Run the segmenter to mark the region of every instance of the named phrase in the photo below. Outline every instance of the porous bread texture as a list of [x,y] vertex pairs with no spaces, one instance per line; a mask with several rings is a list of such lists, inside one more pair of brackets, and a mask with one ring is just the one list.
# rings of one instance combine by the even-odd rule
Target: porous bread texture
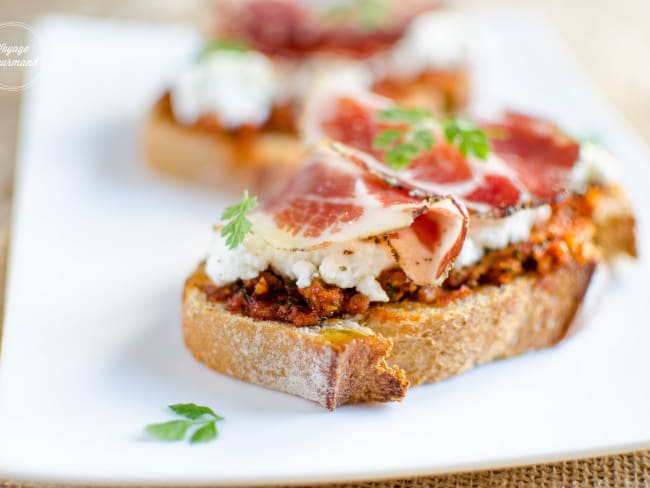
[[393,338],[393,348],[386,361],[403,369],[412,385],[438,381],[468,370],[483,363],[554,345],[566,335],[587,291],[596,263],[579,264],[573,263],[546,275],[530,275],[518,277],[510,283],[501,286],[489,285],[480,287],[468,297],[443,307],[434,307],[418,302],[401,302],[372,307],[361,322],[381,336]]
[[294,173],[301,163],[303,152],[299,139],[295,134],[266,131],[262,131],[246,139],[244,143],[226,132],[218,133],[177,123],[161,99],[153,108],[145,124],[143,138],[145,158],[151,167],[171,177],[208,187],[238,191],[246,189],[257,195],[269,194],[277,191],[290,175]]
[[217,371],[239,379],[296,395],[319,403],[331,410],[346,403],[395,401],[403,398],[409,385],[435,381],[457,374],[485,362],[553,345],[565,336],[587,289],[595,265],[574,263],[545,276],[521,276],[503,286],[486,285],[477,289],[468,297],[440,307],[413,302],[371,305],[368,313],[353,320],[330,320],[325,326],[300,328],[282,322],[257,320],[227,311],[224,303],[209,301],[202,288],[209,280],[200,267],[186,282],[183,299],[183,327],[186,344],[195,357]]
[[634,213],[630,202],[622,188],[617,185],[608,185],[603,192],[599,194],[594,210],[593,219],[596,229],[596,244],[602,249],[604,256],[611,257],[617,254],[623,254],[633,257],[637,257],[637,249]]

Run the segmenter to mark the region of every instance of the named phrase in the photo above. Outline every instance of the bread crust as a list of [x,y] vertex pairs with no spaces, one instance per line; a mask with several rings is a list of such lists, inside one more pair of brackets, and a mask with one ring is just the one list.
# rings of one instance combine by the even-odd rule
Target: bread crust
[[277,190],[299,166],[302,158],[303,151],[298,137],[294,134],[272,131],[261,131],[243,143],[227,132],[220,133],[191,126],[183,126],[175,120],[163,97],[152,109],[145,124],[143,138],[143,146],[146,160],[151,167],[173,178],[223,190],[241,191],[245,188],[258,195],[269,194]]
[[224,303],[210,301],[202,289],[208,279],[200,267],[186,282],[183,297],[183,326],[185,342],[195,357],[217,371],[239,379],[296,395],[319,403],[331,410],[346,403],[395,401],[403,398],[409,385],[437,381],[462,372],[482,363],[553,345],[565,336],[588,287],[595,265],[573,263],[544,276],[524,275],[503,286],[488,285],[480,287],[469,296],[442,307],[413,302],[402,302],[391,304],[373,304],[366,315],[349,319],[329,320],[324,326],[299,328],[281,322],[256,320],[226,311]]
[[582,302],[595,268],[595,263],[578,264],[572,263],[546,275],[531,275],[519,277],[507,284],[482,286],[466,298],[439,308],[416,302],[401,302],[372,307],[362,323],[384,337],[391,337],[395,345],[385,360],[402,368],[413,385],[438,381],[468,370],[476,366],[496,359],[509,357],[529,351],[552,346],[565,337]]
[[619,254],[625,254],[631,257],[637,257],[637,249],[634,214],[630,201],[621,186],[611,184],[607,186],[603,192],[598,193],[598,198],[594,205],[593,219],[596,229],[596,243],[601,249],[605,257],[609,258]]

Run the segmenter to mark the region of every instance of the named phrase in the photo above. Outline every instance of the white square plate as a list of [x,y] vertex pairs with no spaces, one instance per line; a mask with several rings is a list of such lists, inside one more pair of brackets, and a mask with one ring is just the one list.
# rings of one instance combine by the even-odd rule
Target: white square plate
[[[142,167],[138,136],[146,111],[168,79],[197,46],[197,37],[184,29],[62,17],[45,18],[35,28],[42,49],[40,77],[25,95],[17,175],[6,315],[0,375],[0,477],[67,482],[220,484],[314,482],[395,477],[522,464],[650,447],[649,265],[650,161],[646,149],[576,70],[554,36],[533,17],[511,10],[469,15],[477,24],[477,100],[503,104],[551,117],[575,134],[597,134],[625,163],[625,182],[638,213],[641,259],[618,272],[595,313],[579,333],[556,348],[490,364],[444,382],[412,389],[402,404],[349,406],[331,413],[308,401],[243,383],[212,372],[194,360],[183,345],[179,320],[182,283],[206,250],[211,230],[224,204],[235,196],[201,193],[159,178]],[[203,445],[153,443],[140,438],[144,424],[167,419],[166,404],[192,402],[209,405],[225,417],[217,441]]]

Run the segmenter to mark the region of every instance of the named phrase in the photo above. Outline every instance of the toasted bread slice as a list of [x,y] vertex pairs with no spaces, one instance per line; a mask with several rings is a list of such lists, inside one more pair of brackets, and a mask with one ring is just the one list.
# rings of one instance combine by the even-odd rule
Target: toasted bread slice
[[[349,318],[328,320],[322,326],[298,328],[283,322],[257,320],[227,311],[224,303],[210,300],[204,290],[212,283],[200,266],[186,282],[183,295],[183,327],[186,344],[195,356],[216,371],[273,389],[290,393],[318,402],[331,410],[346,403],[402,400],[409,386],[441,380],[487,362],[554,345],[569,333],[588,289],[597,263],[572,261],[546,274],[526,273],[505,284],[478,286],[467,296],[439,306],[410,301],[371,305],[367,313]],[[633,215],[629,203],[621,191],[613,187],[595,202],[596,241],[601,244],[605,259],[617,254],[636,255]]]
[[460,373],[482,363],[555,344],[565,336],[588,287],[594,267],[594,263],[564,267],[546,276],[522,276],[503,286],[483,285],[468,297],[439,308],[413,302],[373,305],[366,316],[351,319],[329,320],[323,326],[298,328],[284,322],[256,320],[226,311],[224,303],[209,300],[202,289],[210,281],[200,268],[186,281],[183,298],[183,327],[186,344],[195,357],[217,371],[239,379],[303,397],[321,404],[331,410],[346,403],[395,401],[403,398],[409,385],[435,381]]
[[161,99],[153,108],[146,122],[144,133],[144,145],[145,157],[151,167],[171,177],[209,187],[239,191],[245,188],[257,195],[274,192],[300,165],[303,150],[297,135],[275,131],[260,131],[243,141],[226,132],[215,132],[192,126],[183,126],[175,120],[165,100]]
[[593,221],[596,227],[596,243],[602,250],[605,257],[611,257],[617,254],[623,254],[633,257],[637,257],[637,248],[635,228],[635,220],[630,201],[622,188],[617,185],[608,185],[605,192],[594,192],[597,198],[594,203]]

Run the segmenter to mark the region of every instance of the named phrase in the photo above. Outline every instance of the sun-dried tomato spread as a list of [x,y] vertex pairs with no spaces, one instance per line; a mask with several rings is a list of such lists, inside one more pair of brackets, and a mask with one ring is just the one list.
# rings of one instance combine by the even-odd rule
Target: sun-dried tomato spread
[[225,301],[227,310],[243,314],[259,320],[280,320],[289,322],[298,327],[317,325],[321,319],[346,314],[357,314],[366,312],[370,302],[366,296],[349,289],[343,289],[315,280],[307,287],[297,288],[295,284],[278,276],[269,270],[262,273],[254,279],[246,280],[223,287],[218,287],[212,284],[206,284],[203,289],[208,298],[217,301]]
[[[261,132],[280,132],[292,134],[296,134],[296,109],[291,102],[280,104],[275,104],[267,121],[261,126],[244,125],[234,130],[225,129],[214,114],[205,114],[191,127],[217,134],[227,134],[236,139],[241,139],[242,145],[248,140]],[[158,102],[158,109],[162,113],[170,117],[174,118],[171,102],[171,95],[167,91]]]

